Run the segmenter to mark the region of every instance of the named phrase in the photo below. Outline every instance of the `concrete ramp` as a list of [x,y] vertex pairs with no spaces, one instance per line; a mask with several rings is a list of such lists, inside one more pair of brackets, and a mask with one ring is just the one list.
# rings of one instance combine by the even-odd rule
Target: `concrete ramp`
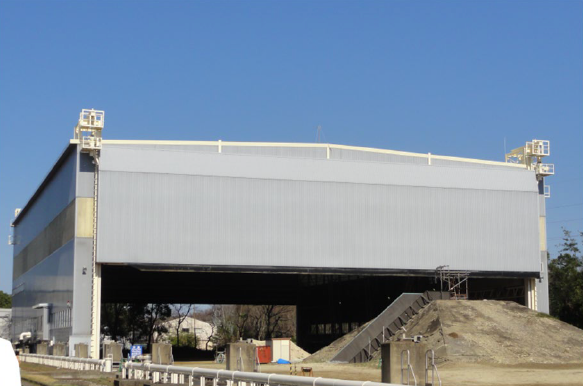
[[399,329],[403,326],[416,314],[424,307],[429,304],[435,295],[426,291],[424,294],[418,293],[403,293],[396,299],[364,329],[353,339],[339,351],[330,361],[340,363],[355,363],[366,362],[370,360],[375,352],[380,350],[381,345],[384,341],[397,333]]

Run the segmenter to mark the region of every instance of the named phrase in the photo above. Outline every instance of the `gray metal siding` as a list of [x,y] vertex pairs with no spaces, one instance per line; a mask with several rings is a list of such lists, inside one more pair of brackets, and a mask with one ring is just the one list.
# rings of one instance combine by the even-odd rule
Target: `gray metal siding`
[[14,229],[14,233],[17,243],[14,247],[14,256],[20,253],[64,208],[75,198],[76,156],[74,151],[67,159],[42,192],[38,199],[34,202]]
[[195,152],[214,153],[218,153],[218,145],[181,145],[141,144],[113,144],[109,143],[103,146],[109,149],[141,149],[146,150],[169,151]]
[[93,163],[93,158],[87,153],[78,153],[79,159],[79,168],[77,176],[77,186],[76,197],[94,197],[94,173],[95,167]]
[[541,279],[536,281],[537,301],[537,307],[539,312],[547,313],[548,314],[550,310],[549,298],[549,294],[548,269],[548,258],[547,251],[542,251],[540,256],[541,262]]
[[[74,284],[74,290],[72,300],[73,306],[72,318],[73,324],[72,335],[90,335],[91,329],[92,273],[92,261],[93,239],[89,238],[75,238],[75,256],[73,280]],[[86,268],[86,273],[83,275],[83,268]]]
[[[73,292],[73,276],[74,244],[71,240],[23,275],[13,281],[15,292],[13,296],[13,322],[16,328],[18,323],[24,320],[42,315],[42,310],[35,310],[31,307],[40,303],[52,303],[52,312],[60,311],[66,309],[68,300],[72,300]],[[69,337],[70,328],[63,331],[54,331],[53,333]],[[15,334],[19,334],[24,331],[16,329]],[[39,334],[43,333],[41,328]]]
[[428,159],[424,157],[409,156],[362,151],[345,149],[336,149],[334,148],[330,150],[330,159],[335,159],[353,161],[385,162],[390,163],[403,163],[421,165],[428,165]]
[[47,227],[42,231],[18,254],[14,256],[13,263],[13,278],[17,278],[47,257],[65,244],[74,237],[75,227],[75,202],[71,202],[62,212],[55,217]]
[[376,268],[381,269],[435,269],[438,265],[449,264],[450,268],[492,271],[539,271],[538,233],[538,197],[534,175],[522,169],[498,170],[323,160],[310,160],[212,154],[205,155],[129,150],[125,152],[103,149],[100,182],[98,262],[306,267]]
[[242,155],[243,156],[213,153],[208,154],[181,152],[172,152],[132,149],[116,149],[104,147],[101,158],[100,171],[111,171],[162,174],[213,176],[258,179],[322,182],[340,182],[373,185],[388,185],[411,186],[456,189],[539,192],[534,172],[522,169],[508,168],[504,170],[476,169],[390,163],[343,161],[339,160],[269,157]]
[[222,146],[222,153],[227,154],[252,155],[259,155],[283,157],[296,158],[327,159],[327,150],[324,148],[302,147],[287,147],[265,146]]
[[437,166],[445,166],[469,168],[483,168],[499,170],[506,170],[512,167],[498,164],[490,164],[473,162],[469,162],[459,161],[447,159],[440,159],[432,157],[431,161],[432,165]]
[[[391,154],[345,149],[330,148],[330,159],[377,162],[410,164],[421,165],[429,165],[428,156],[423,155],[419,156]],[[458,160],[448,159],[439,159],[434,155],[430,157],[432,166],[449,166],[461,168],[483,168],[501,170],[509,170],[510,166],[482,163],[465,161],[462,159]]]

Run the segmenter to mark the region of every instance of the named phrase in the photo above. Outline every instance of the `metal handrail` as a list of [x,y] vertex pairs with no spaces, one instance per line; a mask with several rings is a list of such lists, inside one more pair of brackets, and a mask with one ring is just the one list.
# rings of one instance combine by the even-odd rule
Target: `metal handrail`
[[[437,374],[438,381],[440,386],[442,385],[442,381],[441,380],[438,372],[437,367],[435,364],[435,355],[434,350],[431,349],[425,352],[425,385],[428,385],[428,374],[429,370],[431,370],[432,378],[431,384],[432,386],[436,383],[434,383],[435,379],[435,374]],[[428,354],[431,354],[431,368],[429,368],[429,360],[428,362],[429,357]]]
[[410,377],[412,374],[414,381],[414,385],[416,386],[417,384],[416,375],[415,377],[414,371],[410,363],[410,351],[408,350],[403,350],[401,353],[401,384],[404,384],[404,379],[403,374],[404,370],[403,363],[404,355],[402,354],[406,353],[407,355],[407,385],[411,384],[410,383]]
[[34,363],[39,364],[62,368],[78,370],[92,370],[104,372],[113,372],[113,362],[111,358],[101,359],[83,358],[47,355],[35,354],[27,354],[23,353],[18,356],[22,362]]
[[229,386],[236,382],[248,382],[252,384],[293,386],[382,386],[397,385],[376,382],[364,381],[357,381],[312,377],[295,376],[275,374],[235,371],[175,366],[153,365],[138,363],[127,362],[123,364],[122,374],[122,378],[127,379],[151,379],[155,381],[170,378],[170,382],[184,383],[192,386],[197,378],[201,386],[205,386],[205,379],[212,379],[218,381],[226,381]]

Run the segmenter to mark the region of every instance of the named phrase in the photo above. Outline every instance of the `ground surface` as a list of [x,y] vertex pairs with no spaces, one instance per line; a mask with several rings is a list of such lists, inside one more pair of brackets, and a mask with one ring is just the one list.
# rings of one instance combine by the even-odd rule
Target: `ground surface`
[[[444,386],[480,386],[493,385],[516,386],[549,386],[553,385],[568,386],[583,386],[583,364],[571,364],[567,365],[553,364],[536,364],[510,365],[467,363],[445,363],[438,368]],[[353,380],[372,381],[381,382],[381,376],[380,369],[377,362],[374,366],[370,364],[336,364],[326,363],[296,364],[295,369],[300,376],[302,367],[312,367],[313,377],[334,378]],[[289,365],[268,364],[260,366],[263,373],[289,374],[290,369]],[[197,367],[224,368],[224,366],[215,364],[211,362],[183,362],[176,365]],[[295,368],[292,364],[292,373]]]
[[[568,386],[583,386],[583,365],[573,364],[567,365],[551,364],[543,365],[537,364],[508,366],[489,364],[465,363],[457,364],[447,363],[439,367],[440,375],[444,386],[480,386],[493,385],[516,386],[549,386],[553,385]],[[56,369],[52,367],[28,364],[22,364],[21,371],[23,378],[36,382],[28,384],[58,386],[94,386],[111,385],[115,374],[107,375],[102,373]],[[356,364],[344,364],[314,363],[306,366],[312,367],[314,377],[335,378],[368,381],[380,381],[380,369],[370,365]],[[268,373],[289,374],[289,365],[282,365],[270,364],[261,366],[261,372]],[[224,365],[218,365],[211,362],[177,362],[176,365],[185,366],[213,368],[224,368]],[[302,364],[297,364],[295,368],[300,375]]]
[[[94,386],[113,385],[114,373],[109,374],[91,371],[80,371],[59,369],[49,366],[27,363],[20,363],[21,373],[21,377],[23,381],[23,385],[64,386]],[[0,385],[4,386],[1,380],[0,378]]]
[[[542,314],[530,310],[513,302],[485,301],[436,301],[425,308],[406,325],[407,335],[423,335],[426,343],[435,350],[439,360],[438,368],[444,386],[480,386],[493,385],[516,386],[549,386],[553,385],[570,386],[583,386],[583,331]],[[355,331],[308,358],[304,362],[291,365],[291,372],[301,376],[301,367],[311,367],[314,377],[369,381],[381,381],[381,376],[378,357],[366,364],[334,364],[326,362],[360,331]],[[94,372],[78,372],[22,363],[22,377],[49,386],[71,385],[86,386],[110,385],[114,377]],[[264,373],[290,374],[290,365],[265,364],[259,369]],[[177,366],[185,366],[224,369],[224,364],[216,364],[210,361],[176,362]],[[417,374],[418,384],[422,384],[424,374]]]

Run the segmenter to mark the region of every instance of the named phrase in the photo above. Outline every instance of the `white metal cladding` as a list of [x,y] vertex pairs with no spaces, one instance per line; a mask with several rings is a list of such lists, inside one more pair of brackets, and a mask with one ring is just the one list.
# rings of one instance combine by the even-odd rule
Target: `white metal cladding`
[[391,162],[394,163],[408,163],[422,165],[428,165],[428,160],[426,155],[418,156],[401,155],[395,154],[390,154],[343,149],[331,149],[330,154],[330,159],[335,159],[355,161]]
[[164,264],[401,269],[435,269],[438,265],[449,264],[451,268],[490,271],[539,271],[538,194],[534,173],[523,169],[494,170],[482,168],[454,167],[272,157],[119,149],[104,147],[101,159],[98,246],[99,262]]
[[432,158],[431,162],[433,166],[450,166],[457,167],[480,168],[486,168],[493,169],[504,170],[508,169],[508,166],[501,164],[495,164],[475,163],[453,160],[444,159],[436,158]]
[[227,145],[221,148],[222,153],[229,154],[254,155],[261,155],[285,157],[312,158],[316,158],[323,159],[327,158],[327,150],[322,147],[296,147],[274,146],[266,147],[268,146],[239,146]]
[[179,145],[157,144],[141,144],[137,145],[125,144],[109,144],[105,145],[109,148],[126,149],[135,149],[137,148],[150,150],[173,151],[205,152],[209,152],[218,153],[218,145]]
[[438,167],[427,165],[415,165],[372,162],[311,159],[205,153],[160,151],[140,149],[117,149],[104,146],[100,162],[100,171],[112,171],[233,177],[261,179],[340,182],[368,184],[395,185],[471,189],[517,191],[538,192],[537,182],[533,171],[515,168],[508,168],[504,170],[496,170],[473,168]]

